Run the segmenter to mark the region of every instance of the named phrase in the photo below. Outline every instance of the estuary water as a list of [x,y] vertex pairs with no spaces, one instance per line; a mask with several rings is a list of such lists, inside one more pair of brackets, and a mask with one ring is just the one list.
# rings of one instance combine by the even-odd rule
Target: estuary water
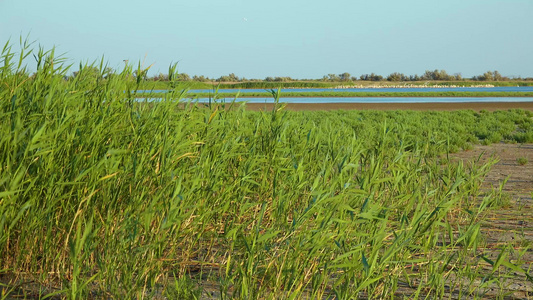
[[[533,97],[299,97],[295,98],[287,97],[283,97],[283,92],[325,92],[329,91],[348,92],[385,92],[389,93],[400,92],[457,92],[461,91],[470,92],[533,92],[533,86],[525,87],[464,87],[414,88],[354,88],[336,89],[314,88],[297,88],[283,89],[280,98],[280,102],[287,103],[445,103],[494,102],[533,102]],[[235,93],[240,91],[240,96],[236,102],[261,103],[274,103],[273,97],[246,97],[246,92],[265,92],[265,89],[219,89],[218,93]],[[204,89],[199,89],[195,90],[189,90],[189,93],[214,93],[214,90]],[[201,98],[192,100],[183,100],[193,102],[206,103],[210,102],[209,98]],[[218,103],[224,102],[229,103],[233,101],[232,97],[218,100]],[[156,97],[140,100],[156,101],[161,100]],[[161,93],[167,92],[164,90],[159,91],[138,91],[143,92]]]

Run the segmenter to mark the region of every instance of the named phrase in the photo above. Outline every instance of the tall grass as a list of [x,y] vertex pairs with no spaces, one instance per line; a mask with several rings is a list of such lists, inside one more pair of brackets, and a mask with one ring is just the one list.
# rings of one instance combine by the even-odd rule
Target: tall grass
[[[144,68],[130,66],[103,81],[106,65],[99,63],[100,76],[88,78],[81,75],[91,66],[80,66],[80,76],[65,81],[68,68],[61,57],[55,57],[54,50],[34,52],[38,62],[37,72],[30,77],[22,62],[30,53],[29,46],[23,47],[18,62],[8,43],[3,50],[0,77],[0,280],[4,297],[23,295],[30,297],[58,296],[72,298],[198,298],[206,290],[222,298],[389,298],[401,292],[408,297],[442,297],[456,290],[466,296],[481,297],[498,285],[497,296],[507,292],[501,280],[510,274],[532,280],[518,261],[494,260],[484,254],[479,222],[497,194],[481,193],[480,184],[493,162],[468,166],[458,162],[442,167],[437,156],[464,142],[459,134],[456,141],[437,133],[441,125],[431,120],[419,135],[397,121],[410,118],[408,111],[386,116],[381,112],[287,112],[279,104],[270,112],[251,112],[234,103],[231,109],[214,100],[207,108],[182,101],[185,94],[177,89],[158,102],[138,102],[135,92],[143,83]],[[521,110],[508,113],[519,120],[530,135],[531,119]],[[429,113],[416,115],[420,122],[436,117]],[[459,112],[474,119],[475,112]],[[448,114],[450,120],[464,116]],[[26,281],[38,282],[37,289]]]

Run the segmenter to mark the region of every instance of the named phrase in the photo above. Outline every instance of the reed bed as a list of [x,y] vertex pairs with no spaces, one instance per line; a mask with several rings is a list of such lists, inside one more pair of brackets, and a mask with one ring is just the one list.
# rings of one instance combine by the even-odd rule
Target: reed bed
[[[2,50],[0,73],[0,299],[12,297],[45,298],[200,298],[204,297],[248,299],[266,298],[313,299],[393,298],[397,296],[443,298],[452,294],[462,297],[506,296],[513,277],[531,283],[527,262],[521,260],[527,246],[512,254],[503,246],[495,258],[485,253],[485,242],[479,230],[485,212],[496,206],[501,193],[481,191],[481,182],[495,160],[466,164],[450,161],[443,166],[442,159],[449,153],[476,143],[519,138],[531,141],[533,125],[530,112],[519,110],[500,112],[380,112],[376,111],[288,112],[280,105],[270,112],[253,112],[236,103],[220,104],[215,97],[208,105],[196,105],[184,100],[186,93],[176,89],[157,102],[139,102],[137,94],[146,70],[128,65],[119,73],[105,78],[105,63],[97,66],[102,73],[97,78],[84,76],[85,65],[74,79],[64,79],[69,68],[52,50],[31,52],[26,44],[16,57],[8,43]],[[30,76],[23,63],[32,53],[38,61],[37,72]],[[168,72],[175,75],[175,65]]]

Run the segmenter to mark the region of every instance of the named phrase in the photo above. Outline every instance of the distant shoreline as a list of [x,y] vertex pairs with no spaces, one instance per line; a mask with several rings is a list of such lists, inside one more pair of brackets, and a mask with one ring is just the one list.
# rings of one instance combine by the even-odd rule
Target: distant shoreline
[[[336,110],[405,110],[428,111],[430,110],[439,111],[470,110],[479,111],[483,110],[492,111],[514,109],[521,109],[533,111],[533,102],[492,102],[488,103],[482,102],[470,102],[466,103],[305,103],[290,103],[286,104],[286,110],[297,111]],[[274,103],[247,103],[246,106],[247,109],[256,111],[261,110],[273,110]]]
[[[316,98],[329,97],[375,97],[379,98],[396,97],[411,97],[415,98],[422,97],[475,97],[533,97],[533,92],[490,92],[492,91],[482,92],[455,91],[415,92],[412,91],[408,92],[365,92],[343,91],[321,91],[313,92],[285,91],[280,94],[281,98],[287,98],[310,97]],[[273,97],[271,92],[247,92],[243,91],[242,93],[230,92],[222,92],[216,94],[218,99],[225,98],[240,98],[252,98]],[[209,93],[202,92],[198,93],[187,93],[185,97],[190,99],[203,98],[213,98],[216,93]],[[143,93],[141,97],[147,97],[154,96],[154,94]],[[158,96],[163,96],[165,93],[157,93]]]
[[324,89],[368,89],[391,88],[405,89],[406,88],[432,88],[436,89],[443,88],[477,88],[508,87],[514,87],[533,86],[533,80],[488,81],[487,82],[473,81],[395,81],[355,81],[343,82],[337,81],[333,82],[327,81],[262,81],[224,82],[186,80],[173,83],[166,81],[145,81],[140,89],[151,90],[170,90],[175,83],[183,88],[187,87],[193,89],[206,89],[213,90],[217,88],[222,89],[276,89],[280,88],[285,89],[317,88]]
[[[442,88],[493,88],[497,86],[490,84],[468,85],[441,85],[437,84],[433,85],[425,84],[413,84],[387,85],[383,85],[377,84],[379,85],[343,85],[332,87],[330,89],[369,89],[392,88],[396,89],[415,88],[433,88],[437,89]],[[291,89],[290,87],[286,89]]]

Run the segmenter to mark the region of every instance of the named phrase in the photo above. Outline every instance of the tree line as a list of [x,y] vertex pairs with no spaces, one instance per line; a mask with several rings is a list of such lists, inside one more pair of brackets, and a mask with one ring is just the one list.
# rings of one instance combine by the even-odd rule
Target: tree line
[[[533,80],[533,78],[509,77],[501,75],[498,70],[488,71],[480,75],[474,76],[470,78],[463,78],[462,73],[449,74],[444,70],[437,69],[432,71],[427,70],[421,75],[407,75],[397,72],[392,73],[385,77],[374,73],[368,74],[363,74],[358,77],[353,76],[347,72],[339,74],[328,74],[318,79],[297,79],[286,76],[284,77],[273,77],[269,76],[263,79],[248,79],[244,77],[239,77],[233,73],[215,78],[211,78],[204,76],[199,76],[195,75],[191,77],[186,73],[180,73],[177,80],[184,81],[213,82],[280,82],[303,81],[343,82],[364,81],[389,81],[393,82],[418,81],[460,81],[464,80],[483,81],[498,81],[521,80]],[[159,74],[150,79],[164,81],[168,80],[168,76],[164,74]]]
[[[421,75],[407,75],[397,72],[392,73],[385,77],[374,73],[368,74],[363,74],[358,77],[353,76],[347,72],[339,74],[328,74],[318,79],[296,79],[288,76],[282,77],[273,77],[269,76],[263,79],[248,79],[244,77],[239,77],[233,73],[215,78],[211,78],[201,75],[197,75],[191,76],[186,73],[177,73],[175,80],[180,81],[209,82],[282,82],[305,81],[334,82],[374,81],[406,82],[411,81],[461,81],[465,80],[480,81],[498,81],[521,80],[533,80],[533,78],[509,77],[501,75],[498,70],[488,71],[480,75],[474,76],[470,78],[463,78],[461,73],[449,74],[444,70],[435,69],[434,71],[427,70]],[[73,72],[72,77],[80,76],[103,77],[112,76],[113,70],[106,68],[103,76],[102,72],[96,67],[86,67],[82,73],[78,72]],[[169,74],[160,73],[150,77],[143,73],[144,80],[161,81],[170,81]]]

